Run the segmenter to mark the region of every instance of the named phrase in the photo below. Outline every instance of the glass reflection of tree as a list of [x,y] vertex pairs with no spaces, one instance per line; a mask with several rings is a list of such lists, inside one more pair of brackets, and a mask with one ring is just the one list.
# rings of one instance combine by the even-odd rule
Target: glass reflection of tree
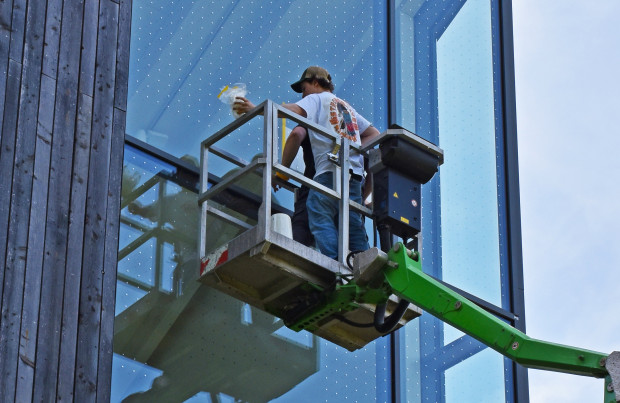
[[[115,327],[114,352],[163,371],[147,391],[125,395],[125,402],[183,401],[201,392],[207,392],[213,401],[218,401],[216,396],[221,393],[232,396],[239,401],[268,401],[286,392],[317,370],[317,343],[315,339],[309,348],[273,334],[283,325],[272,316],[252,308],[249,322],[242,303],[195,281],[198,277],[197,237],[199,214],[196,193],[171,182],[174,178],[169,172],[161,171],[138,186],[138,177],[125,168],[123,197],[123,223],[139,229],[142,234],[119,251],[119,260],[129,255],[142,245],[155,239],[157,257],[154,261],[155,281],[152,287],[139,284],[146,295],[116,316]],[[208,248],[213,249],[238,235],[242,230],[213,216],[208,222],[208,232],[211,236]],[[163,244],[173,245],[172,293],[161,286],[165,271],[163,254],[159,250]],[[261,181],[249,176],[235,184],[242,189],[260,195]],[[254,220],[228,207],[226,213],[253,225]],[[140,283],[131,276],[131,268],[128,273],[119,274],[119,281]]]

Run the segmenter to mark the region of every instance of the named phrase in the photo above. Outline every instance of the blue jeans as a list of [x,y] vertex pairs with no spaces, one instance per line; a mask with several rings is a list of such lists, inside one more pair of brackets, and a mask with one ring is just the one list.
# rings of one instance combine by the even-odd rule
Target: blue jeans
[[[314,190],[310,190],[307,202],[310,229],[316,241],[317,246],[323,254],[334,259],[338,259],[338,216],[339,204],[338,200],[329,197]],[[368,239],[361,214],[350,210],[349,215],[349,249],[352,251],[359,251],[369,249]],[[362,198],[361,193],[362,181],[351,178],[349,185],[350,200],[362,204]],[[333,185],[333,179],[331,171],[320,175],[314,178],[315,181],[331,189]]]

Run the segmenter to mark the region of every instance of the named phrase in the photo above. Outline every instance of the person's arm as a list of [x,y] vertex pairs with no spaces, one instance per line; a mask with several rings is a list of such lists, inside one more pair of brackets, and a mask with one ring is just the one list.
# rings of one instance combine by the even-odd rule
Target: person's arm
[[[282,155],[281,164],[289,168],[297,154],[299,149],[307,134],[307,130],[301,126],[296,126],[291,132],[286,140]],[[285,181],[289,179],[287,176],[277,172],[274,176]],[[275,192],[279,189],[278,185],[276,181],[272,181],[272,186]]]
[[[239,114],[243,114],[248,112],[256,107],[251,101],[244,97],[237,97],[233,105],[233,110]],[[284,104],[281,106],[295,113],[304,117],[307,117],[306,111],[302,108],[296,104],[292,103],[293,104]]]
[[[364,146],[369,143],[378,136],[380,133],[374,126],[370,125],[363,131],[360,135],[362,146]],[[366,181],[364,185],[362,200],[365,202],[372,191],[373,185],[373,176],[371,172],[367,172]]]
[[285,144],[282,155],[282,165],[283,165],[289,168],[296,156],[301,145],[307,134],[307,130],[301,126],[296,126],[291,132],[288,137]]
[[290,103],[292,104],[284,104],[281,106],[305,118],[307,117],[307,114],[305,110],[298,105],[294,103]]
[[369,143],[374,139],[380,135],[380,132],[373,126],[371,125],[365,130],[360,135],[362,147]]

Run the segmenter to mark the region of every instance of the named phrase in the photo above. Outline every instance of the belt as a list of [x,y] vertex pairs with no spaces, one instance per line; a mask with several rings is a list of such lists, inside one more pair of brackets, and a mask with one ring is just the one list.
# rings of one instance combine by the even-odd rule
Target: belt
[[353,173],[350,173],[350,178],[361,182],[363,180],[363,176],[362,175],[358,175]]
[[[362,175],[354,174],[351,170],[350,173],[350,178],[361,182],[364,178]],[[333,172],[324,172],[314,178],[316,180],[317,177],[326,174],[328,174],[333,176]]]

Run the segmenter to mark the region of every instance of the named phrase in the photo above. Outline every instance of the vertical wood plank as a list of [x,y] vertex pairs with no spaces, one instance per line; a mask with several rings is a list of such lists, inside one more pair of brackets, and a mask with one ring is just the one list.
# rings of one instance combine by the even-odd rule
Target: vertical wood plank
[[[8,0],[0,2],[0,81],[0,128],[2,128],[3,124],[4,107],[8,73],[9,47],[10,47],[11,31],[12,0]],[[0,143],[2,142],[3,131],[0,129]],[[0,153],[2,153],[1,148]]]
[[42,73],[50,77],[55,78],[57,75],[58,63],[58,56],[60,40],[62,10],[63,0],[47,0],[47,12],[45,30],[45,43],[42,70]]
[[79,91],[94,98],[94,81],[96,66],[95,66],[97,54],[97,39],[99,31],[99,26],[100,0],[85,0],[84,9],[84,29],[82,39],[82,55],[79,84]]
[[106,232],[106,248],[104,266],[102,313],[101,318],[101,344],[99,358],[97,402],[103,403],[110,402],[113,355],[113,346],[118,256],[118,248],[120,225],[120,213],[121,191],[124,155],[124,146],[126,123],[126,110],[128,89],[130,34],[132,10],[132,0],[121,0],[119,3],[118,32],[115,88],[114,93],[114,103],[117,107],[114,112],[114,120],[112,144],[111,148],[110,177],[108,188],[108,226]]
[[[6,101],[4,113],[5,117],[1,128],[2,136],[0,147],[0,170],[3,174],[0,177],[0,234],[5,234],[0,236],[0,264],[4,269],[5,265],[6,242],[8,234],[8,221],[11,190],[14,160],[18,108],[19,104],[19,91],[21,80],[21,64],[13,61],[9,61],[8,65],[6,97]],[[0,298],[1,296],[1,286],[0,288]]]
[[25,25],[26,15],[26,8],[27,0],[13,0],[11,30],[11,36],[9,54],[10,59],[11,59],[22,64],[22,59],[24,44]]
[[[11,213],[9,228],[9,241],[7,247],[7,264],[11,259],[11,255],[15,256],[13,292],[15,299],[10,303],[21,312],[21,323],[14,328],[15,347],[19,355],[16,374],[17,384],[24,382],[20,386],[16,385],[16,401],[29,401],[32,395],[34,372],[34,355],[36,340],[30,341],[31,330],[37,330],[33,325],[38,319],[38,301],[40,288],[35,285],[40,282],[40,270],[36,267],[32,278],[26,283],[26,270],[30,223],[30,219],[35,161],[35,148],[37,137],[38,115],[41,84],[41,64],[43,49],[46,3],[34,1],[29,3],[26,13],[26,21],[23,57],[23,66],[17,135],[16,151]],[[17,378],[18,373],[22,374],[22,378]]]
[[42,35],[39,28],[44,25],[45,3],[32,3],[28,9],[25,39],[22,49],[24,49],[17,120],[17,125],[14,158],[14,166],[11,190],[10,212],[6,253],[6,265],[10,274],[4,278],[4,289],[2,297],[2,309],[7,311],[11,319],[0,324],[0,340],[2,340],[2,357],[10,366],[11,370],[4,375],[2,391],[7,395],[16,395],[17,373],[19,365],[18,356],[22,362],[27,362],[28,358],[19,357],[21,320],[23,313],[23,307],[29,220],[32,191],[38,103],[40,83],[40,73],[42,46]]
[[[12,152],[14,144],[14,137],[4,130],[4,115],[9,111],[5,109],[5,97],[7,93],[7,86],[10,79],[9,68],[9,51],[11,27],[12,4],[12,0],[8,0],[0,3],[0,74],[2,74],[0,78],[0,168],[4,174],[0,181],[0,301],[2,301],[5,266],[6,241],[8,236],[8,207],[10,191],[8,179],[12,174],[4,170],[8,164],[12,169],[12,158],[7,155]],[[0,304],[0,326],[3,320],[3,308]],[[0,377],[3,372],[0,364]]]
[[3,124],[2,154],[0,156],[0,168],[3,173],[0,177],[0,227],[6,235],[0,244],[0,262],[2,266],[2,289],[0,319],[0,364],[0,401],[12,401],[14,397],[15,386],[16,358],[16,352],[12,347],[12,341],[9,337],[15,327],[19,325],[19,318],[20,312],[16,312],[14,307],[4,302],[12,299],[12,291],[10,287],[16,275],[13,267],[6,262],[9,220],[12,188],[13,166],[15,155],[15,135],[17,127],[17,118],[20,81],[21,83],[21,64],[10,60],[9,65],[7,93],[7,102],[5,106],[7,112]]
[[76,351],[78,327],[77,319],[79,311],[79,293],[81,278],[84,231],[90,150],[93,99],[86,94],[79,94],[76,136],[76,143],[74,149],[74,157],[69,224],[66,268],[65,269],[65,288],[74,292],[65,292],[63,304],[63,324],[61,334],[60,346],[59,373],[57,397],[58,401],[74,402],[73,394],[75,374]]
[[[41,295],[40,319],[37,344],[35,384],[33,400],[40,401],[56,396],[60,345],[62,302],[63,298],[68,229],[69,199],[71,184],[78,81],[79,75],[83,4],[81,0],[65,0],[63,11],[57,81],[49,183],[48,208],[44,249],[43,284]],[[67,290],[69,294],[78,290]],[[67,320],[78,320],[74,318]]]
[[102,273],[104,269],[104,250],[102,243],[106,234],[107,206],[107,198],[110,169],[110,155],[112,134],[118,19],[118,5],[108,0],[101,0],[100,5],[99,32],[97,43],[97,63],[95,73],[95,95],[93,99],[93,120],[91,146],[84,246],[84,260],[82,278],[81,286],[76,371],[75,398],[82,402],[95,402],[96,393],[102,296]]
[[32,188],[32,198],[26,266],[26,282],[24,294],[24,303],[21,328],[20,358],[18,363],[16,401],[31,401],[34,385],[34,372],[36,365],[36,346],[38,333],[40,293],[43,262],[43,249],[39,246],[44,244],[49,172],[51,148],[51,134],[53,123],[53,118],[56,81],[42,74],[36,138],[34,173]]
[[129,53],[131,0],[0,0],[0,185],[0,362],[0,401],[110,401],[110,391],[117,255]]
[[128,88],[128,84],[130,48],[131,10],[131,0],[120,0],[119,7],[119,23],[118,34],[117,57],[117,69],[115,85],[115,92],[114,107],[126,111],[127,106]]
[[99,356],[98,362],[97,403],[106,403],[110,401],[111,387],[111,374],[112,370],[114,323],[115,316],[116,276],[118,253],[121,193],[120,191],[122,178],[126,112],[115,108],[112,136],[108,190],[107,196],[108,200],[103,279],[103,291]]

